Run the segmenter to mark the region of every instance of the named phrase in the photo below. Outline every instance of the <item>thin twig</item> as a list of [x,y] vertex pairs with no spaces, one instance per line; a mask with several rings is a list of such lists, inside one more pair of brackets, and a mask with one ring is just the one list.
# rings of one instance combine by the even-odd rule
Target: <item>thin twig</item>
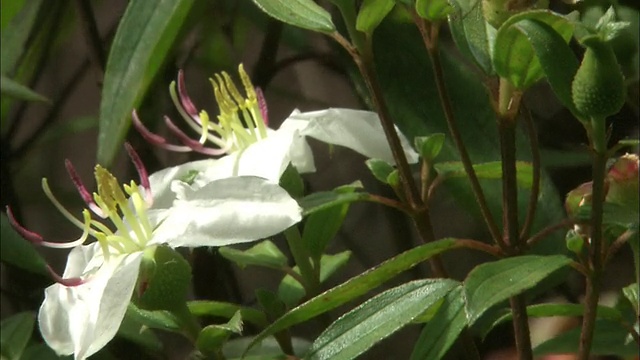
[[564,228],[568,228],[576,224],[575,220],[570,219],[565,219],[560,222],[549,226],[541,230],[537,233],[530,237],[526,242],[527,246],[530,247],[537,242],[545,238],[552,233],[556,231]]

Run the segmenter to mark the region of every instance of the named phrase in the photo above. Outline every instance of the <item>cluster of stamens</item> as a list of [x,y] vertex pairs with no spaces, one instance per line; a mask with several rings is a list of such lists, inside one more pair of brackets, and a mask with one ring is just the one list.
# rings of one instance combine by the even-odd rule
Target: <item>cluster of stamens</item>
[[[46,195],[63,216],[83,231],[82,235],[76,240],[61,243],[45,241],[41,235],[27,229],[18,223],[11,209],[7,206],[7,214],[10,223],[22,237],[37,245],[53,248],[67,249],[82,245],[91,237],[97,239],[106,262],[111,254],[123,254],[143,250],[151,238],[153,229],[145,212],[152,204],[148,174],[136,152],[129,144],[125,144],[128,153],[140,176],[140,186],[133,181],[128,185],[121,187],[116,177],[98,164],[95,168],[95,176],[97,184],[97,192],[92,194],[85,187],[69,159],[65,161],[67,171],[77,190],[88,207],[82,210],[83,220],[76,218],[61,204],[53,194],[46,178],[42,178],[42,186]],[[47,264],[47,269],[55,281],[67,286],[75,286],[84,283],[87,279],[76,278],[64,279],[56,273]],[[91,212],[102,219],[109,219],[115,226],[116,230],[112,231],[101,222],[92,217]]]
[[[254,87],[248,75],[241,64],[238,70],[246,95],[244,98],[227,72],[217,73],[211,81],[219,111],[216,122],[212,121],[206,111],[198,111],[187,93],[185,84],[183,70],[179,71],[177,85],[175,81],[171,83],[170,88],[171,97],[179,112],[189,126],[200,135],[198,139],[191,138],[180,129],[168,116],[163,117],[167,127],[183,145],[172,144],[165,138],[148,130],[143,124],[134,109],[132,116],[134,126],[145,139],[155,145],[164,149],[179,152],[189,152],[193,151],[212,156],[219,156],[233,152],[242,150],[267,136],[268,117],[266,103],[261,90]],[[213,147],[205,145],[208,141]]]

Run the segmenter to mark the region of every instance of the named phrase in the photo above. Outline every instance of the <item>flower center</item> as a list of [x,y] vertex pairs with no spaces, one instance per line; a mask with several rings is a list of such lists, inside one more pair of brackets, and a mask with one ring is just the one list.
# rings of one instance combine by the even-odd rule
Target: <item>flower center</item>
[[215,98],[219,108],[219,115],[217,115],[217,122],[211,121],[208,113],[203,110],[198,112],[187,94],[182,73],[179,77],[176,92],[176,82],[172,83],[170,88],[171,96],[179,111],[191,127],[200,133],[199,143],[203,144],[208,140],[227,153],[240,151],[267,136],[267,129],[266,106],[260,90],[254,87],[248,75],[241,64],[238,69],[239,74],[246,96],[242,96],[239,90],[229,75],[225,72],[216,75],[210,80],[212,84]]

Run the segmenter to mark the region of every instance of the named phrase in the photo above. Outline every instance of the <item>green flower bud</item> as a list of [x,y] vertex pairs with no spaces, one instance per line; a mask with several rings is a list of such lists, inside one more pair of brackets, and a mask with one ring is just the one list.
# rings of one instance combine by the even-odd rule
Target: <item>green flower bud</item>
[[577,110],[588,118],[602,119],[618,112],[625,103],[625,92],[624,79],[614,53],[610,45],[597,36],[589,36],[582,42],[587,48],[581,64],[574,78],[572,85],[572,97]]
[[511,16],[527,10],[540,9],[544,9],[548,8],[549,0],[483,0],[482,4],[484,17],[487,22],[497,29]]
[[582,251],[584,244],[584,239],[576,230],[571,230],[567,232],[565,239],[567,249],[572,252],[578,254]]

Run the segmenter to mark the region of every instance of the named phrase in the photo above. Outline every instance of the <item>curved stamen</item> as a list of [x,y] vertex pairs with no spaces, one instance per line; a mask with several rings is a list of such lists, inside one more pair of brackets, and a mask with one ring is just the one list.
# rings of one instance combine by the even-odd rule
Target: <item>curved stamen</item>
[[144,189],[146,202],[150,205],[152,204],[153,200],[150,185],[149,176],[147,171],[142,161],[137,153],[131,145],[127,142],[124,143],[125,148],[135,167],[139,175],[140,182],[140,186]]
[[194,151],[188,147],[184,146],[169,144],[165,138],[152,132],[145,127],[139,118],[135,109],[132,113],[132,123],[136,129],[146,141],[154,145],[169,151],[182,152],[189,152]]
[[65,166],[70,177],[80,195],[89,208],[98,216],[102,218],[106,218],[106,214],[100,209],[93,199],[91,195],[81,180],[70,160],[65,159]]
[[208,155],[213,156],[218,156],[226,154],[230,147],[227,142],[219,149],[209,148],[204,146],[198,141],[190,138],[181,130],[173,123],[169,117],[165,116],[164,118],[167,126],[178,138],[182,142],[189,147],[194,151]]
[[43,237],[39,234],[35,232],[29,230],[24,227],[20,224],[18,222],[9,206],[6,206],[7,217],[10,224],[23,238],[35,244],[40,244],[44,242]]
[[60,284],[68,287],[72,287],[84,284],[86,281],[81,278],[77,277],[67,279],[63,278],[59,275],[58,275],[47,263],[46,268],[49,274],[53,279],[56,282]]
[[[65,208],[62,205],[53,194],[49,187],[47,179],[43,177],[42,182],[42,187],[45,194],[53,204],[63,215],[66,218],[76,226],[81,229],[84,229],[84,224],[76,218]],[[104,208],[98,204],[103,210]]]
[[195,106],[191,100],[187,92],[185,83],[184,78],[184,73],[181,68],[178,73],[178,86],[177,88],[178,92],[178,96],[181,104],[188,115],[196,120],[198,119],[198,112]]
[[85,209],[83,212],[84,218],[83,234],[76,240],[68,242],[57,243],[46,241],[44,239],[40,234],[30,231],[17,222],[11,209],[7,205],[7,217],[11,226],[25,239],[36,245],[58,249],[66,249],[75,247],[83,244],[88,237],[90,230],[91,217],[89,212]]

